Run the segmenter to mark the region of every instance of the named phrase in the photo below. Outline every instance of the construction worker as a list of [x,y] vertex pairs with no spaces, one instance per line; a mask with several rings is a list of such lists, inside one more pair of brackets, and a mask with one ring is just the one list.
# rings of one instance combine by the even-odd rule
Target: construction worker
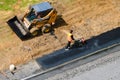
[[66,46],[65,50],[69,50],[72,42],[73,44],[74,42],[74,38],[72,32],[73,34],[73,30],[68,31],[70,32],[66,32],[67,34],[67,40],[68,42]]

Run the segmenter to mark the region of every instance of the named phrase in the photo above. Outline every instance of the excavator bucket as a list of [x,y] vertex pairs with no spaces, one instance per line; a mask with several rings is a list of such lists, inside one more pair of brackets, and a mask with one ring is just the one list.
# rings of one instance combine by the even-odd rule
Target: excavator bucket
[[17,18],[17,16],[14,16],[14,17],[7,21],[7,23],[10,27],[16,34],[22,41],[26,36],[28,36],[30,34],[28,30],[25,26],[22,21]]

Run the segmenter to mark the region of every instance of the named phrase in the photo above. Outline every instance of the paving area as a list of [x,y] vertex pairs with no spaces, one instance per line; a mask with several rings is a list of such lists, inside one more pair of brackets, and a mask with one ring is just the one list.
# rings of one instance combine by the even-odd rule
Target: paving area
[[67,51],[64,50],[64,48],[51,53],[48,55],[46,55],[42,57],[37,59],[36,61],[45,68],[49,68],[52,67],[57,66],[66,62],[68,62],[77,58],[84,57],[94,54],[102,50],[106,49],[111,46],[114,45],[118,45],[116,44],[120,43],[120,34],[119,36],[120,32],[120,28],[115,28],[117,29],[114,29],[110,31],[104,33],[100,35],[99,35],[87,40],[86,43],[88,43],[83,46],[84,47],[79,48],[81,47],[71,49]]

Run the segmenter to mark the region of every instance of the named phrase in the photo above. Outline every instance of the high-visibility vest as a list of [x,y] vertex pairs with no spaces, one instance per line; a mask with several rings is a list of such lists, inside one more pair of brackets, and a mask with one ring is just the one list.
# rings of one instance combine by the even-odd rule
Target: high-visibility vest
[[72,39],[71,37],[72,35],[73,34],[69,33],[67,37],[68,41],[70,41],[71,43]]

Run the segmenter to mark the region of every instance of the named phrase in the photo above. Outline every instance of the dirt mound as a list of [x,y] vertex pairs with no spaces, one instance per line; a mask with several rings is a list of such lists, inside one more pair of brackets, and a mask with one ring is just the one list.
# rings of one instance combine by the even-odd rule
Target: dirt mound
[[[0,47],[0,63],[2,66],[0,65],[0,69],[2,69],[6,67],[11,63],[18,64],[22,64],[25,62],[37,57],[39,57],[50,53],[65,46],[66,42],[66,38],[65,34],[60,30],[66,30],[73,29],[74,31],[75,38],[77,39],[81,37],[83,37],[86,39],[88,39],[92,37],[92,36],[96,36],[102,33],[113,29],[120,26],[120,7],[118,3],[120,3],[120,1],[118,0],[64,0],[66,1],[62,0],[58,1],[58,0],[55,1],[53,0],[53,6],[56,7],[56,8],[60,15],[61,14],[62,14],[62,18],[67,25],[63,25],[62,26],[63,22],[59,21],[59,25],[56,25],[55,31],[54,33],[55,35],[46,34],[41,36],[36,37],[32,39],[26,41],[22,41],[18,39],[18,38],[14,33],[10,32],[9,32],[6,34],[5,35],[7,38],[8,33],[11,33],[10,35],[13,35],[5,40],[4,39],[4,44],[1,40]],[[5,32],[4,30],[3,33]],[[56,24],[58,24],[57,22]],[[8,31],[10,31],[9,29]]]

